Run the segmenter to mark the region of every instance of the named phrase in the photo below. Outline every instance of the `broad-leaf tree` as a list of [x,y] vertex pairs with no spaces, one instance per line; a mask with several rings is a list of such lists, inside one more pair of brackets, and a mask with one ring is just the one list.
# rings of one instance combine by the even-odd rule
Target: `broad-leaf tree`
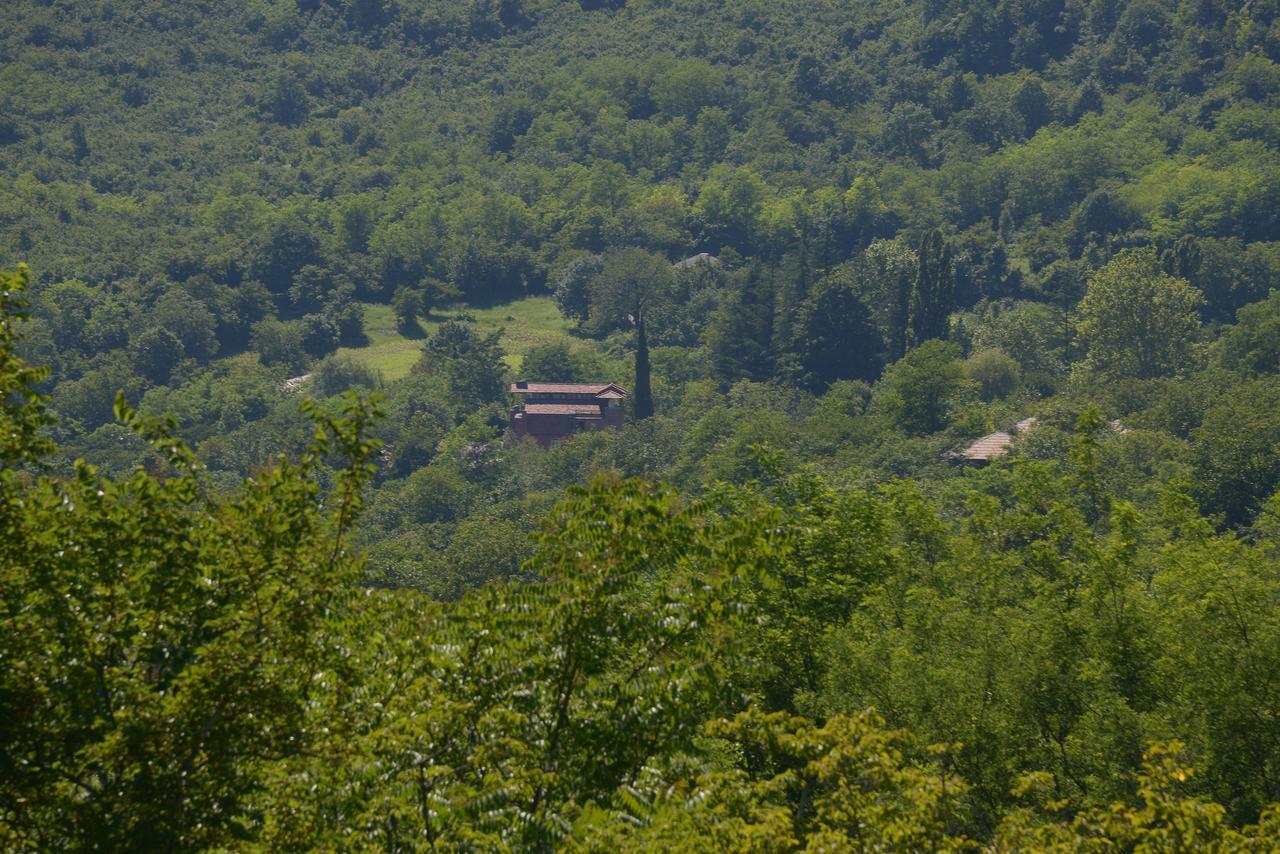
[[1121,252],[1089,279],[1088,288],[1077,310],[1076,330],[1088,351],[1083,365],[1090,371],[1112,378],[1134,377],[1144,379],[1171,375],[1188,369],[1191,365],[1191,347],[1200,324],[1197,310],[1203,301],[1201,294],[1185,280],[1175,278],[1162,271],[1153,249],[1140,249]]

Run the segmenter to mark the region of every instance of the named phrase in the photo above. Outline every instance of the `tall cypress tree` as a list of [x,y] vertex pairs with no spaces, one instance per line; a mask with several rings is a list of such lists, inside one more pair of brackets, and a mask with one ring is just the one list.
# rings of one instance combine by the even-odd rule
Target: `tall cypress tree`
[[951,265],[950,249],[939,230],[935,229],[924,236],[920,243],[917,274],[910,298],[908,332],[910,346],[916,346],[928,340],[948,338],[949,317],[954,304],[954,287]]
[[654,416],[650,376],[651,372],[648,348],[643,316],[643,311],[639,311],[636,316],[635,320],[637,331],[637,348],[635,360],[634,414],[637,421]]
[[73,146],[73,155],[76,163],[80,163],[89,156],[90,150],[85,130],[81,121],[77,120],[73,124],[69,136],[69,138]]

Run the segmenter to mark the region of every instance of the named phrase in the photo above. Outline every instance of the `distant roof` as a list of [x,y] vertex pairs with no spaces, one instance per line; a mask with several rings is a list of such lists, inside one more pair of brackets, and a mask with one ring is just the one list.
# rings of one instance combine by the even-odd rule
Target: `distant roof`
[[510,394],[589,394],[596,397],[607,398],[624,398],[628,395],[626,390],[612,383],[597,384],[583,383],[563,383],[523,381],[515,381],[510,388]]
[[715,267],[721,263],[719,258],[708,253],[703,252],[684,259],[672,265],[677,268],[685,268],[694,266],[698,264],[707,264]]
[[979,438],[962,450],[960,454],[963,458],[973,460],[988,460],[1006,454],[1013,441],[1012,435],[1002,431],[998,431]]
[[1039,420],[1033,416],[1018,421],[1013,428],[1013,432],[997,431],[978,438],[962,449],[949,452],[943,456],[949,459],[988,462],[1007,453],[1014,442],[1014,434],[1023,434],[1034,428]]
[[581,417],[600,417],[600,407],[592,404],[554,404],[532,403],[524,406],[524,414],[529,415],[569,415]]
[[284,381],[280,387],[281,392],[290,393],[296,391],[301,388],[306,381],[311,378],[312,373],[307,373],[302,375],[290,378]]

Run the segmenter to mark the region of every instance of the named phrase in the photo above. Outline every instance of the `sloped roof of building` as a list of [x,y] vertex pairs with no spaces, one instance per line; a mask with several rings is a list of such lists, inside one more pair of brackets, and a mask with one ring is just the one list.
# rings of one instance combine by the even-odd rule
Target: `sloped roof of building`
[[716,266],[720,264],[720,259],[706,252],[702,252],[677,262],[673,266],[676,268],[686,268],[694,266],[698,264],[707,264],[712,266]]
[[597,384],[587,383],[563,383],[523,381],[515,381],[508,390],[513,394],[588,394],[602,398],[624,398],[628,395],[626,390],[612,383]]
[[1005,455],[1013,444],[1015,435],[1022,435],[1034,428],[1038,420],[1035,416],[1020,420],[1015,424],[1012,432],[998,431],[980,437],[961,449],[948,452],[945,457],[953,460],[986,461]]
[[998,431],[977,439],[961,451],[961,455],[966,459],[975,460],[988,460],[1006,454],[1013,441],[1013,436],[1009,433],[1002,431]]
[[587,404],[565,404],[531,403],[524,407],[525,415],[566,415],[578,417],[593,417],[597,418],[601,417],[600,409],[597,405]]

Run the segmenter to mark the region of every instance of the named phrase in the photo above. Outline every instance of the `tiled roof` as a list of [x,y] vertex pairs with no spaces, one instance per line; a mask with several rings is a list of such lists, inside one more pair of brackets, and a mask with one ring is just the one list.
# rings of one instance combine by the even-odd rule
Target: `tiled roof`
[[627,391],[612,383],[596,384],[519,381],[512,384],[509,390],[513,394],[525,394],[529,393],[548,394],[588,394],[599,397],[626,397]]
[[676,262],[673,266],[677,268],[686,268],[694,266],[698,264],[706,264],[717,267],[720,263],[720,259],[708,253],[703,252]]
[[1014,441],[1014,433],[1021,435],[1031,431],[1039,421],[1033,416],[1021,420],[1014,425],[1013,432],[998,431],[978,438],[962,449],[945,453],[944,457],[954,460],[987,461],[1007,454]]
[[1008,432],[998,431],[977,439],[963,450],[961,454],[964,458],[974,460],[985,460],[1004,455],[1012,444],[1013,438]]
[[590,404],[566,404],[532,403],[524,406],[525,415],[569,415],[579,417],[600,417],[601,413],[599,406]]

